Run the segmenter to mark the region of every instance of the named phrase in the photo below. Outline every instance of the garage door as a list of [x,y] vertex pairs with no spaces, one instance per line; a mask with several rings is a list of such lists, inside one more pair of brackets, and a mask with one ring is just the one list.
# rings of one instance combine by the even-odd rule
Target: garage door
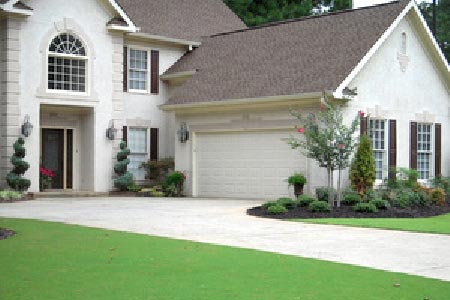
[[197,134],[196,145],[196,163],[197,195],[204,197],[259,198],[268,199],[289,195],[286,179],[293,173],[297,171],[306,173],[306,159],[296,150],[292,150],[285,141],[294,131],[256,131],[254,132],[234,132]]

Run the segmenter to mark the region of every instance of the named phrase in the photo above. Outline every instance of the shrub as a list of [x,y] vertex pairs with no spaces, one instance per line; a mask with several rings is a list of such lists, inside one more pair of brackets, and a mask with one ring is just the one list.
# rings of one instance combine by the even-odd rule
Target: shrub
[[372,203],[359,203],[354,206],[354,210],[357,212],[368,213],[376,213],[378,210],[376,206]]
[[443,189],[446,194],[450,194],[450,177],[437,176],[439,177],[435,177],[432,181],[432,184],[433,188],[439,188]]
[[128,191],[133,192],[139,192],[143,189],[139,186],[134,182],[133,182],[128,186],[127,190],[128,188]]
[[120,150],[117,155],[117,162],[114,167],[114,170],[118,177],[118,178],[114,180],[114,186],[121,191],[127,191],[129,186],[131,186],[134,182],[133,175],[129,172],[127,170],[128,165],[131,161],[127,158],[131,151],[127,147],[126,143],[123,140],[120,144]]
[[406,208],[414,206],[420,206],[422,202],[421,196],[420,193],[409,189],[401,189],[395,191],[395,196],[392,200],[392,202],[393,206],[401,208]]
[[0,198],[7,199],[5,198],[14,199],[21,199],[23,197],[23,193],[15,191],[0,191]]
[[373,204],[376,208],[381,210],[385,210],[390,208],[390,206],[389,202],[380,198],[375,198],[370,201],[369,204]]
[[299,184],[303,185],[307,182],[306,178],[303,174],[297,173],[295,173],[289,177],[288,180],[289,185]]
[[350,180],[354,189],[362,196],[365,195],[366,191],[372,188],[376,178],[375,162],[372,149],[372,145],[370,139],[367,135],[361,135],[360,143],[354,158],[351,165],[350,174]]
[[355,194],[348,194],[344,195],[344,197],[342,201],[342,204],[349,206],[353,206],[358,203],[361,202],[361,198],[358,194],[354,193]]
[[186,175],[182,172],[180,171],[176,171],[167,177],[164,186],[164,190],[166,191],[166,195],[170,196],[171,197],[175,196],[176,197],[180,197],[182,194],[184,183],[186,179]]
[[289,198],[282,197],[284,198],[280,198],[277,200],[277,204],[282,206],[286,208],[287,209],[291,209],[296,207],[296,203],[293,199]]
[[313,197],[308,195],[302,195],[298,197],[297,204],[300,207],[308,207],[312,202],[318,200]]
[[262,206],[263,208],[268,209],[269,207],[277,205],[277,202],[275,201],[271,201],[264,203]]
[[331,210],[330,204],[327,202],[316,200],[309,204],[308,209],[312,212],[330,212]]
[[23,178],[24,173],[29,169],[29,164],[22,159],[26,156],[26,151],[24,146],[25,142],[23,138],[19,138],[13,145],[14,153],[11,159],[11,162],[14,168],[6,175],[6,180],[9,186],[16,191],[24,191],[28,190],[31,184],[30,180]]
[[[316,188],[316,196],[319,201],[324,201],[328,202],[329,191],[328,187],[318,187],[320,188]],[[331,189],[333,192],[335,196],[335,199],[333,200],[337,200],[336,199],[337,194],[335,189]]]
[[435,188],[430,190],[430,194],[431,198],[436,205],[443,206],[445,205],[445,193],[443,189],[441,188]]
[[283,214],[287,212],[288,210],[283,206],[279,204],[275,204],[277,205],[271,206],[267,209],[268,214],[276,215],[281,214]]
[[141,167],[145,169],[146,171],[146,178],[150,180],[154,184],[158,185],[164,183],[166,177],[168,176],[169,172],[173,171],[174,167],[174,161],[171,157],[166,159],[156,160],[151,160],[145,163],[143,163]]

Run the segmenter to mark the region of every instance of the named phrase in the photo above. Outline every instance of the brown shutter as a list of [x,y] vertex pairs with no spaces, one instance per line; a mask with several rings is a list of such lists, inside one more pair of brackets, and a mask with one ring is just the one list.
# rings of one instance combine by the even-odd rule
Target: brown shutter
[[128,49],[129,48],[125,47],[123,49],[123,91],[126,92],[128,91]]
[[435,176],[437,177],[442,175],[441,166],[441,134],[441,124],[435,124]]
[[366,134],[367,136],[368,132],[368,118],[366,117],[360,117],[360,135],[364,135]]
[[127,126],[123,126],[123,138],[122,140],[126,142],[127,144],[128,142],[128,137]]
[[151,93],[154,94],[158,94],[159,92],[159,51],[152,50],[151,53]]
[[159,129],[157,128],[151,128],[150,147],[150,160],[158,160],[159,156]]
[[410,125],[410,168],[413,169],[417,169],[417,122],[411,122]]
[[389,173],[389,179],[394,179],[396,178],[397,156],[397,137],[396,124],[396,120],[389,120]]

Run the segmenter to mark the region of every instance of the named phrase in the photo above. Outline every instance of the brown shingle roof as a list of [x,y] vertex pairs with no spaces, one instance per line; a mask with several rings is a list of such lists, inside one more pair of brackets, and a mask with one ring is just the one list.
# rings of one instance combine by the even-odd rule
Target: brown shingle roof
[[168,70],[166,75],[184,71],[199,70],[186,83],[176,89],[167,104],[181,104],[287,95],[335,90],[393,22],[409,2],[405,0],[382,5],[287,21],[230,33],[221,34],[204,39],[199,48],[187,54]]
[[137,27],[141,27],[141,32],[149,34],[193,41],[200,41],[201,37],[221,32],[247,28],[243,22],[220,0],[116,0]]

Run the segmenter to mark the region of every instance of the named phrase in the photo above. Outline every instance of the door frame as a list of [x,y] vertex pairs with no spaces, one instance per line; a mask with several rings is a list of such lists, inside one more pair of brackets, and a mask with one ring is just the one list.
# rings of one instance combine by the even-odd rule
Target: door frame
[[[63,165],[63,190],[74,190],[77,185],[75,184],[76,182],[75,177],[77,166],[75,163],[75,157],[76,149],[78,149],[78,145],[76,144],[77,138],[76,140],[76,135],[77,129],[72,126],[58,126],[40,126],[40,151],[39,160],[40,166],[42,163],[42,155],[43,145],[42,140],[43,134],[43,129],[58,129],[64,131],[63,138],[63,150],[64,154]],[[72,130],[73,133],[72,136],[72,189],[67,189],[67,130]]]

